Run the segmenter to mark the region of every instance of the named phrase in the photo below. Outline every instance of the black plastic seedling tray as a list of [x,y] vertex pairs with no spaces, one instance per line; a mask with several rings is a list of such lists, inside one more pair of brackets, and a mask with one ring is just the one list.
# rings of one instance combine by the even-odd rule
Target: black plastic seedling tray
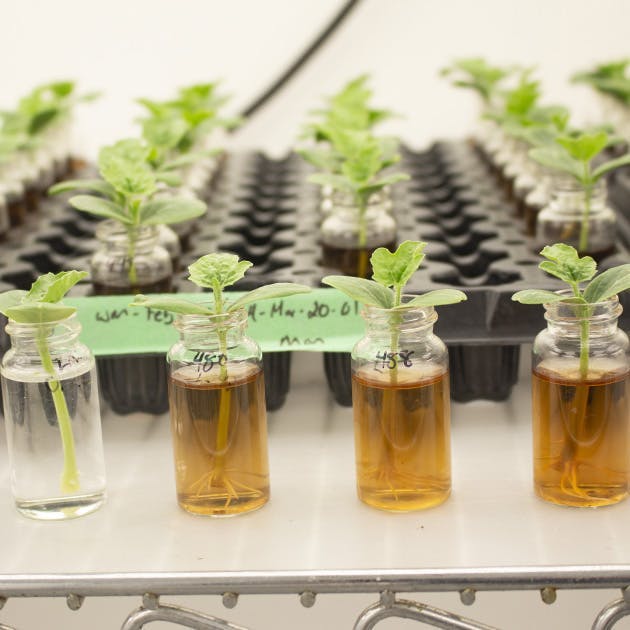
[[[407,287],[411,294],[451,285],[468,294],[466,303],[440,308],[436,331],[447,343],[450,353],[452,397],[460,401],[482,398],[501,400],[507,398],[517,378],[520,343],[529,342],[544,325],[543,309],[519,305],[510,300],[515,291],[530,287],[558,288],[558,284],[538,270],[539,257],[533,253],[510,204],[473,147],[464,142],[438,143],[423,151],[404,150],[401,167],[413,177],[393,190],[394,207],[399,227],[399,240],[416,239],[427,241],[427,259]],[[255,266],[235,288],[243,290],[278,281],[300,282],[316,287],[330,270],[321,266],[318,238],[320,197],[318,188],[305,182],[309,169],[295,153],[276,160],[258,152],[230,154],[208,194],[209,212],[197,224],[175,278],[175,289],[189,292],[195,288],[185,280],[187,265],[210,251],[230,251],[253,262]],[[25,225],[13,230],[2,247],[0,263],[0,288],[27,288],[40,273],[70,268],[87,268],[89,257],[96,247],[94,218],[69,208],[64,198],[44,200],[37,213],[29,216]],[[164,356],[98,357],[99,377],[103,396],[117,413],[145,412],[162,413],[168,409]],[[289,388],[291,353],[287,352],[264,354],[267,406],[274,410],[283,404]],[[348,353],[325,353],[324,366],[333,395],[340,404],[351,404],[350,362]],[[627,262],[630,242],[630,221],[620,212],[619,251],[609,262]],[[75,295],[89,295],[89,284],[75,286]],[[630,317],[628,307],[621,323],[627,327]]]

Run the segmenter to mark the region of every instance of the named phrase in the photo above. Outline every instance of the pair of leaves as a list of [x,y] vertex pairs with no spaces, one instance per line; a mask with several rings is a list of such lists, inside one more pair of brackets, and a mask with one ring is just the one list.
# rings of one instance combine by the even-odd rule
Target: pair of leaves
[[[571,287],[572,296],[568,298],[565,294],[550,291],[534,289],[519,291],[513,295],[512,299],[524,304],[543,304],[569,300],[576,300],[580,303],[591,305],[606,300],[615,295],[630,288],[630,264],[626,264],[615,267],[596,275],[596,262],[589,256],[580,257],[574,248],[565,244],[557,244],[543,248],[541,255],[548,259],[540,263],[539,267],[543,270],[565,282]],[[581,291],[579,284],[589,281],[588,285]]]
[[49,273],[39,277],[32,285],[30,291],[13,290],[0,294],[0,312],[12,320],[19,323],[38,324],[48,323],[61,320],[76,312],[75,308],[65,306],[59,302],[75,284],[87,276],[87,273],[73,270],[60,272],[56,274]]
[[[301,293],[307,293],[311,291],[310,287],[293,283],[274,283],[248,292],[235,301],[230,303],[223,309],[219,310],[216,301],[213,309],[190,301],[171,297],[148,298],[142,295],[136,296],[132,306],[144,306],[183,314],[200,315],[215,315],[225,312],[232,312],[244,307],[251,303],[266,299],[279,298]],[[212,289],[221,296],[220,304],[223,305],[222,293],[225,288],[234,284],[243,277],[248,269],[252,267],[252,263],[246,260],[240,261],[237,255],[223,253],[205,255],[189,266],[189,279],[198,286]]]
[[466,299],[466,295],[461,291],[450,289],[435,290],[416,297],[404,304],[400,304],[397,299],[406,284],[419,267],[424,257],[424,250],[426,243],[415,241],[404,241],[394,253],[383,247],[375,250],[370,260],[373,270],[373,280],[344,276],[326,276],[322,282],[342,292],[358,302],[386,309],[402,309],[417,306],[436,306],[456,303]]
[[492,66],[484,59],[480,57],[467,58],[454,60],[450,66],[441,69],[440,75],[446,77],[453,77],[453,86],[472,89],[478,93],[484,101],[488,102],[496,90],[500,82],[507,77],[510,73],[509,69],[496,66]]
[[557,136],[555,144],[531,149],[529,153],[530,157],[544,166],[570,174],[585,188],[590,188],[605,174],[615,169],[630,163],[630,153],[606,162],[593,169],[591,163],[611,142],[611,137],[604,131],[599,131],[592,133],[580,133],[575,136]]

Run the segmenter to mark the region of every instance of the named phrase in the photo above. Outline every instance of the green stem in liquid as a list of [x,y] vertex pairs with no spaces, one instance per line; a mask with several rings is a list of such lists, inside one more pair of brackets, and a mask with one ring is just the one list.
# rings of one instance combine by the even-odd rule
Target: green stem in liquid
[[36,338],[36,345],[45,371],[53,378],[47,383],[52,395],[62,442],[64,461],[60,485],[62,492],[67,493],[75,492],[80,488],[78,467],[77,467],[75,447],[70,415],[62,388],[61,383],[55,379],[55,372],[45,334],[45,330],[42,326]]

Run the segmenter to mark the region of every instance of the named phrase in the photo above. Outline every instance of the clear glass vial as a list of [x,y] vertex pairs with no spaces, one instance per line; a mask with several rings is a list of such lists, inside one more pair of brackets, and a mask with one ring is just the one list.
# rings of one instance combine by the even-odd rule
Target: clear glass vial
[[604,180],[599,180],[589,193],[576,181],[570,178],[562,177],[553,182],[550,202],[537,216],[535,241],[537,249],[556,242],[561,242],[575,247],[581,256],[589,255],[599,261],[615,251],[616,217],[614,211],[607,205],[606,194],[606,184]]
[[336,270],[344,274],[365,278],[370,277],[372,272],[369,260],[374,250],[382,246],[392,250],[396,244],[396,222],[391,213],[391,204],[387,195],[375,195],[371,196],[365,209],[361,210],[352,196],[344,193],[334,192],[331,198],[331,207],[321,226],[322,266],[328,269]]
[[395,312],[367,305],[362,313],[366,323],[366,334],[352,350],[352,386],[358,499],[371,506],[388,511],[412,511],[437,505],[449,498],[451,487],[450,432],[450,411],[448,357],[446,346],[432,331],[437,315],[433,307],[413,307]]
[[242,309],[234,312],[215,316],[178,315],[175,324],[181,337],[166,356],[169,367],[169,399],[178,504],[185,510],[198,515],[227,516],[248,512],[262,507],[270,498],[265,399],[261,352],[255,341],[245,335],[248,314]]
[[147,293],[166,293],[171,291],[173,270],[171,258],[166,249],[158,244],[159,231],[157,226],[140,226],[129,229],[119,222],[107,220],[99,224],[95,233],[101,245],[90,261],[90,271],[95,295],[107,295]]
[[47,520],[69,519],[91,513],[100,507],[105,499],[105,476],[98,388],[94,357],[89,349],[78,340],[81,328],[75,314],[68,318],[48,324],[20,324],[10,321],[6,328],[11,340],[11,347],[3,357],[1,368],[4,413],[9,455],[11,486],[18,511],[28,517]]
[[629,345],[627,335],[616,326],[621,310],[617,296],[589,307],[559,302],[546,305],[547,328],[538,334],[534,342],[532,388],[534,483],[536,493],[545,500],[562,505],[595,507],[619,502],[627,496],[630,467]]

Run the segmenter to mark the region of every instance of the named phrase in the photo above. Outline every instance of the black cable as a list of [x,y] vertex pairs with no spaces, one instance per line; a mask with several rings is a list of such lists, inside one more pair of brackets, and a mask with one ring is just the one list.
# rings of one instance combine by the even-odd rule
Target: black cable
[[337,29],[362,0],[348,0],[334,17],[312,42],[288,68],[260,95],[247,107],[239,114],[244,118],[246,123],[249,118],[278,92],[282,89],[285,85],[316,52]]

